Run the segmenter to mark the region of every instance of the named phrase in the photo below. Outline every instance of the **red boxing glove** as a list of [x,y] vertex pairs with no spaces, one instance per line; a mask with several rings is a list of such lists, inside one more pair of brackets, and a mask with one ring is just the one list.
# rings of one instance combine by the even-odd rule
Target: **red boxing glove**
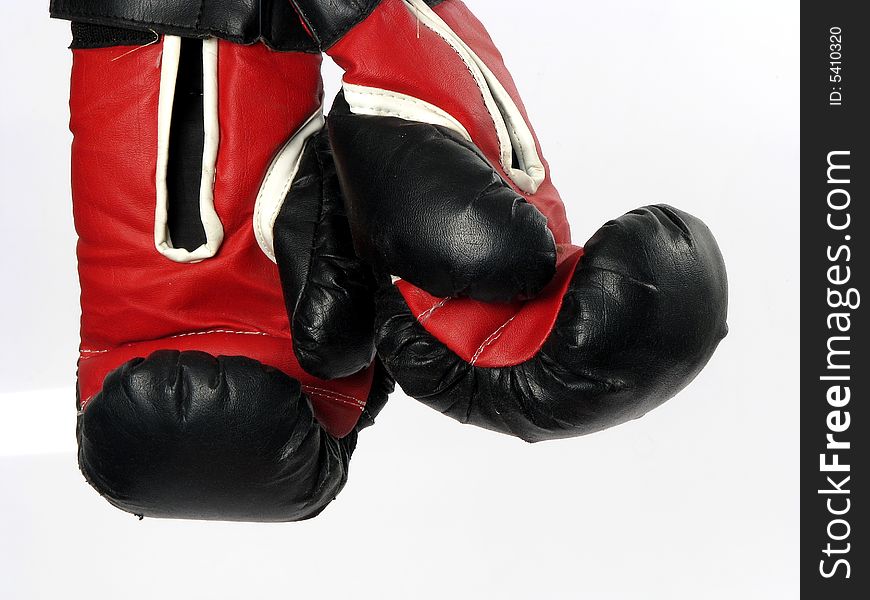
[[[53,4],[55,16],[75,19],[71,92],[72,186],[82,295],[81,356],[79,363],[79,462],[86,479],[113,504],[139,516],[266,521],[302,520],[318,514],[342,489],[359,429],[371,423],[393,385],[381,368],[373,365],[373,278],[354,255],[326,135],[322,131],[320,57],[289,5],[275,17],[277,36],[250,39],[249,21],[263,17],[254,8],[247,19],[219,19],[221,8],[207,10],[185,29],[177,3],[127,3],[138,11],[117,15],[115,3],[84,2],[58,1]],[[243,46],[211,35],[250,42]],[[164,35],[168,31],[197,37]]]
[[701,220],[666,205],[641,208],[604,225],[582,249],[572,243],[563,207],[513,81],[486,30],[459,0],[292,0],[309,32],[345,71],[343,90],[327,121],[357,250],[384,279],[388,274],[404,280],[380,293],[378,308],[378,349],[389,370],[406,392],[451,417],[533,441],[586,434],[642,416],[685,387],[705,365],[726,332],[727,284],[723,261],[714,238]]

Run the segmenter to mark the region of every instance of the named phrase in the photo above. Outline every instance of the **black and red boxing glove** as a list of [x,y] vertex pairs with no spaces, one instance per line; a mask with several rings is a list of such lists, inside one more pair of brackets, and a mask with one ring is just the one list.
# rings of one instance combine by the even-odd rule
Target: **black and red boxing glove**
[[358,433],[382,407],[393,384],[382,368],[374,364],[373,277],[355,256],[322,123],[321,57],[289,5],[268,15],[239,3],[132,2],[55,0],[52,15],[73,20],[71,103],[73,211],[77,230],[82,312],[78,388],[79,465],[89,482],[113,505],[140,516],[261,521],[299,520],[317,515],[342,489]]
[[402,279],[379,294],[377,347],[390,372],[408,394],[454,418],[533,441],[586,434],[642,416],[685,387],[705,365],[726,332],[727,286],[724,264],[713,235],[699,219],[666,205],[641,208],[606,224],[582,248],[572,243],[564,209],[514,84],[485,28],[459,0],[292,0],[311,35],[345,71],[343,89],[327,121],[357,250],[382,275]]

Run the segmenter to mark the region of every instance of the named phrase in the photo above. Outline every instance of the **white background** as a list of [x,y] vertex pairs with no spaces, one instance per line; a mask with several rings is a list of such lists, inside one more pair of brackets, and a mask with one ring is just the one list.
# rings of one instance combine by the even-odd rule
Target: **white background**
[[[103,503],[78,474],[74,453],[74,372],[77,353],[78,299],[68,178],[68,24],[47,20],[46,0],[1,3],[0,58],[0,394],[0,598],[411,598],[774,599],[798,597],[798,188],[799,146],[798,3],[785,0],[624,0],[599,2],[556,0],[468,1],[499,44],[521,90],[570,213],[576,241],[583,241],[604,221],[645,203],[668,202],[702,217],[716,233],[730,271],[730,334],[693,386],[642,420],[590,437],[533,446],[453,422],[398,393],[360,443],[346,490],[324,515],[305,524],[255,525],[137,520]],[[328,91],[337,90],[338,71],[330,64]]]

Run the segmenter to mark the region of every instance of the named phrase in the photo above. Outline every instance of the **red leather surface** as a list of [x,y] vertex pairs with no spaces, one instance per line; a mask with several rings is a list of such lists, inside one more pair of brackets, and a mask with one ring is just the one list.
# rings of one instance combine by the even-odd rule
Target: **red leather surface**
[[478,367],[504,367],[519,364],[532,358],[540,349],[552,330],[562,304],[562,300],[583,253],[581,248],[571,246],[560,253],[556,275],[540,295],[531,300],[500,304],[482,302],[468,298],[437,298],[403,281],[396,284],[412,312],[424,328],[464,360]]
[[[372,373],[339,382],[323,382],[307,376],[295,361],[277,268],[258,248],[251,225],[258,189],[273,154],[321,104],[320,55],[272,52],[261,44],[245,46],[219,42],[219,95],[220,143],[215,184],[215,206],[226,233],[218,256],[197,264],[179,264],[164,258],[154,247],[154,226],[158,99],[162,43],[134,50],[122,47],[74,51],[71,91],[71,129],[74,135],[72,173],[75,224],[79,234],[78,255],[82,294],[80,393],[85,402],[98,391],[107,372],[132,358],[160,349],[201,349],[213,354],[250,356],[308,383],[317,416],[333,435],[347,435],[360,415],[361,408],[347,409],[344,394],[365,403]],[[264,335],[184,335],[215,330],[250,332]]]
[[134,343],[102,351],[82,350],[78,366],[79,390],[83,408],[101,389],[103,380],[108,372],[137,357],[146,357],[155,351],[169,349],[184,351],[195,350],[206,352],[213,355],[244,356],[280,370],[299,380],[314,406],[317,418],[332,434],[340,437],[349,433],[361,415],[373,378],[373,370],[369,369],[348,378],[327,382],[318,379],[306,373],[299,365],[286,337],[274,337],[254,332],[224,330],[216,332],[193,332],[174,337]]
[[[475,81],[459,54],[437,34],[418,22],[401,0],[384,0],[370,16],[330,49],[329,53],[346,72],[345,80],[350,83],[395,91],[427,101],[450,113],[466,128],[474,141],[507,182],[511,182],[500,165],[498,140],[494,124]],[[515,365],[527,360],[537,353],[551,332],[575,268],[583,252],[570,244],[570,231],[563,203],[552,183],[546,163],[547,177],[534,195],[514,188],[547,217],[549,226],[560,249],[558,274],[541,295],[530,301],[501,304],[485,303],[466,298],[440,299],[401,281],[397,285],[410,308],[424,327],[463,359],[481,367],[497,367]],[[460,0],[446,0],[433,9],[485,63],[512,97],[528,124],[529,119],[514,82],[503,62],[502,57],[483,26]],[[535,137],[538,153],[542,156],[540,145]]]
[[533,196],[518,190],[548,218],[548,225],[553,233],[557,244],[569,244],[571,240],[570,228],[562,199],[551,181],[549,165],[544,157],[540,144],[513,78],[505,65],[501,54],[483,25],[461,0],[446,0],[433,9],[485,63],[508,92],[521,113],[533,134],[538,154],[541,158],[546,170],[546,178]]
[[[474,141],[507,182],[511,182],[500,165],[498,140],[493,122],[474,79],[459,54],[437,34],[420,23],[401,0],[384,0],[365,21],[355,27],[328,52],[346,72],[344,79],[350,83],[390,90],[422,99],[448,112],[466,128]],[[511,78],[498,51],[484,28],[463,4],[456,0],[447,0],[436,7],[436,11],[494,72],[525,116],[525,110]],[[550,180],[548,168],[546,180],[535,194],[526,194],[515,188],[544,214],[558,244],[570,244],[570,232],[563,204]]]

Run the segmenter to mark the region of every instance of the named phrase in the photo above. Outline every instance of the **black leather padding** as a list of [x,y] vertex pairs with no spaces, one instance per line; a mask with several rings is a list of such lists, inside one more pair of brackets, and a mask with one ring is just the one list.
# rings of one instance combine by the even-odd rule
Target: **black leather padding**
[[474,145],[452,131],[442,127],[390,117],[352,114],[343,96],[338,95],[328,118],[330,135],[357,253],[375,269],[376,273],[399,276],[437,296],[467,296],[486,301],[506,301],[518,297],[533,297],[550,281],[556,270],[556,246],[544,216],[508,185]]
[[[112,504],[135,515],[150,517],[259,522],[298,521],[316,516],[335,498],[347,481],[348,463],[357,441],[356,430],[341,440],[331,437],[318,424],[298,382],[279,371],[244,357],[214,357],[201,352],[162,351],[126,363],[108,375],[101,392],[88,403],[78,419],[79,465],[89,483]],[[372,391],[372,407],[382,406],[393,383],[380,377]]]
[[727,331],[727,278],[721,253],[709,229],[697,218],[667,206],[654,206],[636,210],[604,225],[589,241],[566,294],[554,328],[538,354],[522,364],[500,368],[476,368],[460,358],[420,325],[395,287],[386,288],[379,296],[378,347],[388,369],[406,393],[456,420],[516,436],[530,442],[588,434],[640,417],[681,391],[703,369]]
[[381,0],[345,0],[341,1],[331,0],[290,0],[307,26],[309,31],[323,50],[327,49],[344,36],[349,30],[362,21],[380,4]]
[[[382,0],[305,0],[291,0],[295,6],[300,16],[305,22],[309,30],[323,50],[327,50],[347,33],[352,28],[366,19]],[[427,6],[434,7],[440,4],[445,0],[424,0]]]
[[273,227],[274,247],[286,304],[291,323],[294,351],[301,365],[307,372],[324,379],[349,376],[369,366],[375,354],[374,333],[374,295],[376,287],[372,273],[355,254],[326,131],[322,130],[306,143],[295,178],[282,205]]
[[376,419],[386,405],[390,395],[395,390],[395,383],[393,379],[386,370],[381,360],[376,356],[373,363],[374,374],[372,386],[365,407],[356,428],[358,432],[371,426],[375,425]]
[[103,25],[97,25],[89,23],[71,22],[72,41],[69,49],[88,49],[121,46],[140,46],[155,42],[159,39],[154,32]]
[[145,2],[141,0],[51,0],[50,9],[52,17],[79,22],[190,37],[217,37],[233,42],[246,44],[262,41],[275,50],[316,52],[319,48],[306,31],[289,0],[149,0]]

